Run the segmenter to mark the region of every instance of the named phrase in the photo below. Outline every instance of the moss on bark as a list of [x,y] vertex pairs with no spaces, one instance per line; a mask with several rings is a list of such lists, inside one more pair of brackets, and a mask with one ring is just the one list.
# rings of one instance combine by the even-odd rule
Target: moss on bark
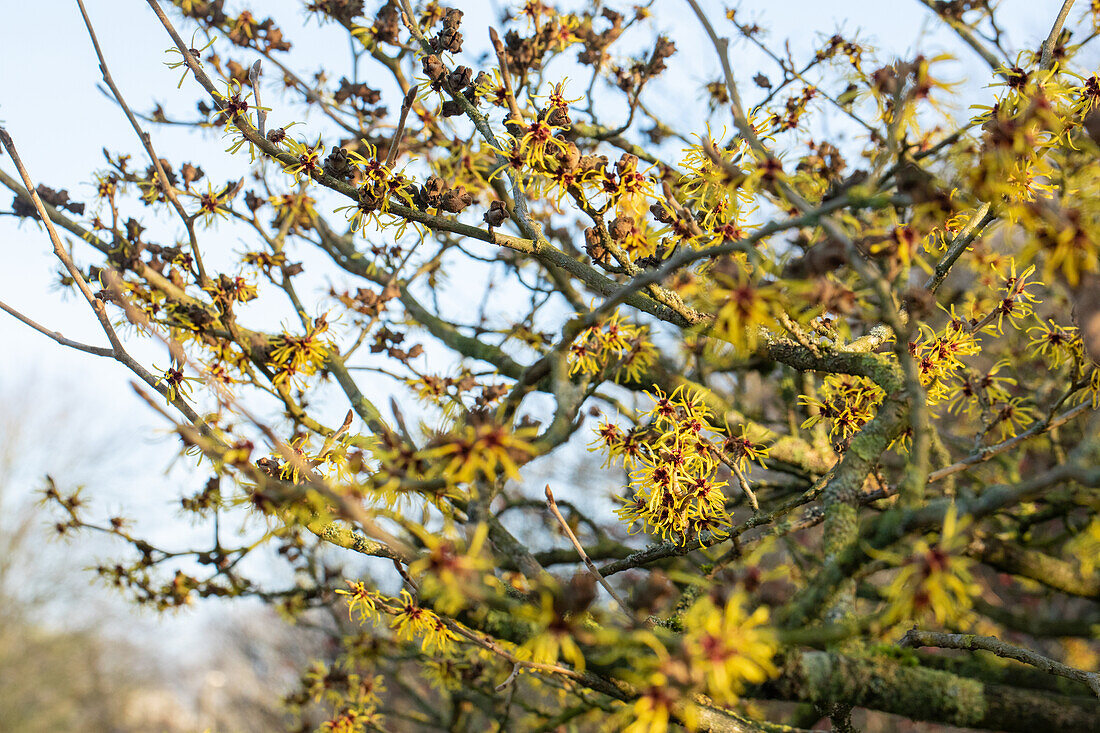
[[1088,696],[1069,696],[992,684],[957,676],[944,671],[899,662],[879,656],[858,657],[818,651],[792,654],[783,666],[780,676],[769,688],[781,698],[819,704],[844,703],[904,716],[914,720],[937,722],[960,726],[1027,733],[1064,730],[1093,730],[1100,719],[1100,702]]

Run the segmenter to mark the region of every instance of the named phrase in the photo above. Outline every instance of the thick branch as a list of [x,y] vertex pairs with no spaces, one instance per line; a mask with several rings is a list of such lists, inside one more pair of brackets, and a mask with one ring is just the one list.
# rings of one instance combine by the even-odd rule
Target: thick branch
[[844,703],[901,715],[914,720],[937,722],[958,726],[1024,733],[1043,731],[1092,730],[1100,713],[1100,704],[1096,700],[989,684],[944,672],[900,663],[883,658],[847,656],[830,652],[812,651],[792,655],[784,666],[777,681],[770,685],[782,698],[820,704]]

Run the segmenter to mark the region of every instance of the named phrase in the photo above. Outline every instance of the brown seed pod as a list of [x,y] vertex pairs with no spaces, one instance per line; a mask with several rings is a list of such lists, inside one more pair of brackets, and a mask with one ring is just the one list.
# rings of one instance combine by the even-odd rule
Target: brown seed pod
[[441,208],[446,211],[452,213],[459,213],[471,204],[473,200],[472,196],[463,186],[449,189],[443,194],[441,201]]
[[417,200],[418,205],[422,208],[438,208],[441,204],[443,195],[447,187],[442,179],[436,176],[431,176],[424,184],[418,193]]
[[487,211],[484,216],[484,221],[492,228],[499,226],[509,218],[509,212],[505,203],[499,200],[494,200]]
[[439,83],[445,72],[445,68],[442,62],[438,56],[431,54],[422,58],[422,64],[423,70],[426,75],[434,84]]
[[635,228],[634,222],[630,218],[622,217],[617,217],[611,223],[609,227],[610,236],[616,241],[620,242],[624,240],[634,232]]

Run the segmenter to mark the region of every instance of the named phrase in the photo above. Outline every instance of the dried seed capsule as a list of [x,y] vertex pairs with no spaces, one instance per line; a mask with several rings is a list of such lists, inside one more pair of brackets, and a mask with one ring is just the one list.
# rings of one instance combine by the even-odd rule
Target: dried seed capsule
[[611,222],[609,229],[610,236],[616,241],[623,241],[635,230],[634,223],[628,218],[622,217],[618,217]]
[[434,40],[432,45],[438,50],[453,53],[459,53],[462,48],[463,35],[456,29],[450,29],[444,28]]
[[484,220],[491,228],[499,226],[510,217],[507,207],[503,201],[495,200],[490,204],[489,210],[484,214]]
[[452,213],[458,213],[473,203],[473,197],[463,186],[458,187],[449,189],[443,194],[441,201],[441,208],[446,211]]
[[434,83],[438,83],[445,73],[445,68],[442,62],[438,56],[431,54],[422,58],[422,64],[423,70],[427,77]]
[[595,171],[605,169],[608,163],[607,157],[603,155],[588,154],[581,157],[578,163],[579,168],[582,173]]
[[447,77],[447,86],[453,90],[459,90],[471,84],[473,77],[472,70],[466,65],[456,67]]
[[442,179],[436,176],[431,176],[424,184],[418,192],[416,197],[418,206],[423,209],[438,208],[441,203],[442,196],[446,189],[446,185]]
[[338,146],[333,146],[329,154],[324,161],[323,168],[325,173],[341,180],[348,180],[353,176],[355,168],[350,164],[347,150]]

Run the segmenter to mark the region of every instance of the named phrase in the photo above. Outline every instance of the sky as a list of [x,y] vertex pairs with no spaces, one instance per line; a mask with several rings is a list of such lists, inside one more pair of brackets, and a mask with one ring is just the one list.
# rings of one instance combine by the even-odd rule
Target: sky
[[[91,200],[91,172],[103,167],[102,148],[141,155],[137,140],[116,106],[100,91],[98,65],[74,0],[0,1],[0,122],[10,131],[33,178],[55,188],[67,188],[75,200]],[[128,507],[152,536],[182,544],[191,532],[175,511],[180,493],[200,486],[206,474],[193,474],[180,465],[165,473],[175,450],[163,433],[164,424],[129,390],[130,375],[117,363],[64,348],[0,313],[0,395],[33,383],[44,403],[52,400],[63,406],[57,419],[64,424],[65,414],[95,417],[96,429],[111,437],[115,451],[141,453],[142,459],[122,461],[111,477],[97,476],[93,496],[107,506]],[[823,34],[856,32],[880,49],[883,57],[909,55],[919,43],[926,52],[949,51],[958,57],[947,69],[980,99],[989,70],[916,0],[746,0],[739,5],[741,18],[770,27],[772,39],[788,39],[796,55],[805,55]],[[148,111],[158,101],[171,113],[193,114],[198,89],[189,78],[178,92],[179,72],[165,67],[170,41],[146,4],[138,0],[87,0],[86,4],[116,82],[133,108]],[[0,215],[0,299],[67,337],[102,345],[104,337],[86,305],[53,289],[57,267],[44,232],[31,222]],[[686,77],[662,78],[643,96],[647,103],[684,116],[699,107],[699,87],[719,74],[713,51],[683,0],[655,0],[652,7],[657,27],[675,36]],[[349,53],[336,29],[307,20],[299,2],[268,0],[245,3],[229,1],[230,12],[250,5],[259,14],[271,14],[297,46],[291,58],[310,67],[295,69],[305,78],[322,65],[346,74]],[[199,138],[174,128],[150,128],[159,153],[175,161],[197,160],[215,182],[241,176],[243,165],[223,152],[224,144],[215,136]],[[1034,48],[1044,36],[1061,2],[1003,0],[1005,27],[1012,42]],[[464,32],[471,38],[508,4],[474,0],[455,4],[467,12]],[[732,61],[739,82],[750,90],[749,77],[762,68],[778,76],[757,51],[742,44],[733,48]],[[212,242],[226,257],[243,247],[229,226]],[[138,347],[136,352],[146,364],[167,362],[158,350]],[[65,428],[52,435],[56,451],[70,449]],[[150,623],[163,631],[187,621],[172,617]],[[703,1],[717,24],[726,6]],[[10,210],[10,196],[0,193],[0,211]],[[21,484],[27,492],[36,485],[30,476]],[[14,174],[10,161],[1,159],[0,168]],[[92,261],[77,245],[77,261]],[[608,2],[611,7],[627,9],[628,2]],[[143,222],[152,227],[171,227],[171,223]]]

